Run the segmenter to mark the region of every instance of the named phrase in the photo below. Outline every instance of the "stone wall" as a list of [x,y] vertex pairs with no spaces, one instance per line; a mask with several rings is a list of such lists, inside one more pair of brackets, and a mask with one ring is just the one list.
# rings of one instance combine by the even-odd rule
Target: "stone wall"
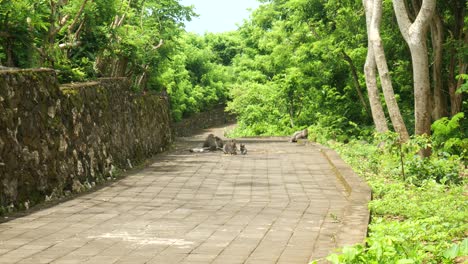
[[191,116],[173,124],[173,134],[178,137],[183,137],[190,136],[198,132],[203,129],[214,127],[226,124],[235,122],[235,116],[231,114],[225,112],[225,105],[221,105],[211,110],[204,112],[198,113]]
[[102,79],[96,82],[59,86],[54,71],[46,69],[32,70],[0,71],[0,207],[26,207],[50,197],[63,195],[72,192],[79,192],[95,184],[112,178],[116,170],[128,168],[165,149],[172,141],[168,103],[164,98],[154,94],[136,95],[129,91],[130,83],[125,79]]

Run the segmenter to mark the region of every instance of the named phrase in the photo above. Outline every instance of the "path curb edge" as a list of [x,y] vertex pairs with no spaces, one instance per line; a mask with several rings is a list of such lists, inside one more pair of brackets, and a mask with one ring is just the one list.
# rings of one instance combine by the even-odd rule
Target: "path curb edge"
[[344,214],[341,228],[336,240],[337,247],[350,246],[358,243],[362,244],[367,236],[368,226],[370,219],[370,212],[368,208],[368,204],[371,200],[371,189],[365,181],[357,175],[349,165],[343,161],[336,151],[320,145],[320,152],[326,157],[333,169],[337,177],[343,184],[349,196],[348,195],[349,206],[346,207]]

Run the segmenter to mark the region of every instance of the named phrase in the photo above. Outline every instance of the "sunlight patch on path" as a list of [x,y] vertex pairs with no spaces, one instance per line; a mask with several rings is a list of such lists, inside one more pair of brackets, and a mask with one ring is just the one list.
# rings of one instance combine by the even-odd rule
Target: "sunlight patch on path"
[[193,244],[193,242],[187,241],[183,239],[160,238],[156,237],[151,237],[150,235],[143,233],[134,234],[130,234],[127,232],[114,232],[110,233],[105,233],[101,235],[93,236],[89,236],[86,238],[95,239],[112,239],[119,240],[136,244],[141,245],[165,245],[180,246],[184,246]]

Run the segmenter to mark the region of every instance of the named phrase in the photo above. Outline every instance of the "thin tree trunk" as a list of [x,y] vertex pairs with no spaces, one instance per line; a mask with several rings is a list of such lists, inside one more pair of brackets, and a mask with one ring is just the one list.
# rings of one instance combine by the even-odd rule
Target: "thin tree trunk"
[[382,133],[388,131],[388,127],[382,105],[380,99],[377,83],[375,58],[372,46],[370,39],[370,26],[372,14],[373,0],[363,0],[363,4],[365,8],[366,14],[366,21],[368,36],[368,49],[364,70],[366,83],[372,116],[377,132]]
[[0,37],[1,37],[5,38],[2,44],[6,57],[5,66],[10,67],[14,67],[15,65],[14,61],[13,46],[13,36],[9,33],[10,31],[9,17],[10,12],[7,12],[4,19],[3,18],[2,25],[3,29],[0,32]]
[[439,15],[436,13],[433,18],[431,24],[431,31],[432,45],[434,56],[434,62],[432,70],[432,75],[434,88],[433,97],[433,105],[434,105],[432,114],[434,120],[439,119],[448,115],[447,110],[447,99],[443,91],[442,70],[443,48],[443,39],[444,37],[442,21]]
[[341,51],[342,53],[344,58],[348,63],[350,66],[353,79],[355,86],[356,92],[358,96],[360,101],[364,108],[367,114],[371,115],[370,114],[366,101],[365,101],[359,81],[357,70],[350,56],[343,50]]
[[[452,116],[458,113],[462,110],[462,106],[463,94],[456,92],[462,84],[462,80],[460,79],[457,80],[456,75],[462,74],[466,74],[467,69],[467,65],[461,57],[457,53],[457,49],[452,47],[450,54],[450,59],[449,72],[448,76],[449,90],[451,110],[451,114]],[[466,9],[464,3],[458,3],[460,4],[454,7],[454,15],[455,23],[454,27],[452,31],[454,40],[458,41],[463,41],[464,45],[468,47],[468,32],[464,31],[464,20]],[[462,39],[464,33],[464,39]]]
[[380,35],[380,28],[382,13],[382,0],[374,0],[372,16],[370,28],[370,38],[375,57],[375,59],[381,82],[384,95],[391,121],[395,130],[400,136],[401,140],[405,142],[410,138],[400,112],[394,93],[387,64],[382,41]]
[[[451,115],[453,116],[460,112],[461,112],[463,99],[463,94],[461,93],[456,93],[456,91],[460,88],[463,83],[463,79],[459,78],[456,83],[450,92],[451,98]],[[467,72],[467,64],[462,62],[461,58],[459,64],[459,70],[458,74],[466,74]]]
[[61,28],[58,22],[61,18],[59,16],[59,10],[61,6],[62,2],[53,0],[49,0],[50,11],[49,20],[49,27],[44,41],[42,47],[39,48],[42,61],[41,63],[45,66],[54,68],[55,64],[54,51],[54,46],[56,41],[56,37]]
[[289,106],[289,111],[290,123],[291,127],[294,127],[295,126],[294,121],[294,103],[293,99],[294,101],[293,95],[290,95],[289,97],[290,101]]
[[7,59],[6,64],[7,67],[15,67],[12,43],[12,41],[11,39],[7,39],[6,43],[6,49],[5,51]]
[[[457,88],[457,83],[456,76],[460,70],[456,68],[458,63],[457,58],[457,48],[452,46],[449,53],[448,80],[448,84],[450,100],[450,111],[452,116],[457,113],[458,104],[459,100],[459,96],[456,92]],[[462,38],[464,21],[464,16],[465,4],[455,4],[452,8],[453,15],[454,19],[453,28],[449,28],[454,42],[458,41]]]
[[147,63],[143,68],[143,73],[138,76],[135,81],[135,87],[136,87],[141,91],[146,91],[146,86],[148,79],[148,74],[149,66]]

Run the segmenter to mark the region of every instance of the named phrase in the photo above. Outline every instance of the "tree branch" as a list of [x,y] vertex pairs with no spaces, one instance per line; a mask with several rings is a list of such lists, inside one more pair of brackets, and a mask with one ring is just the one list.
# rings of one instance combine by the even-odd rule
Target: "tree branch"
[[364,108],[366,112],[370,115],[372,113],[370,113],[363,95],[361,89],[360,83],[359,82],[359,78],[357,72],[357,70],[351,57],[343,50],[341,50],[341,52],[343,56],[345,61],[347,61],[350,66],[353,79],[355,86],[356,91],[360,101]]
[[73,28],[76,24],[84,9],[84,8],[86,5],[88,1],[89,0],[85,0],[82,2],[82,6],[81,4],[80,9],[75,16],[71,24],[70,24],[68,28],[69,34]]
[[378,37],[380,40],[380,29],[382,13],[382,0],[378,0],[374,1],[371,2],[373,2],[372,9],[372,13],[370,26],[371,38]]
[[114,29],[122,25],[123,22],[126,17],[126,15],[130,7],[132,0],[129,0],[128,3],[127,7],[122,16],[121,18],[120,16],[120,20],[117,14],[116,17],[116,21],[115,19],[113,27]]
[[393,4],[394,10],[400,30],[405,41],[408,42],[409,40],[409,32],[411,24],[412,24],[408,16],[408,14],[404,0],[393,0]]
[[412,26],[410,27],[415,27],[414,31],[415,30],[419,32],[420,31],[425,31],[427,28],[432,19],[432,17],[434,13],[436,5],[436,1],[434,0],[424,0],[422,4],[421,8]]
[[85,22],[85,19],[83,19],[83,20],[80,24],[74,35],[74,39],[73,37],[74,40],[78,39],[81,31]]
[[159,45],[153,46],[153,48],[154,50],[159,49],[164,43],[163,39],[160,39],[159,43],[157,44]]

